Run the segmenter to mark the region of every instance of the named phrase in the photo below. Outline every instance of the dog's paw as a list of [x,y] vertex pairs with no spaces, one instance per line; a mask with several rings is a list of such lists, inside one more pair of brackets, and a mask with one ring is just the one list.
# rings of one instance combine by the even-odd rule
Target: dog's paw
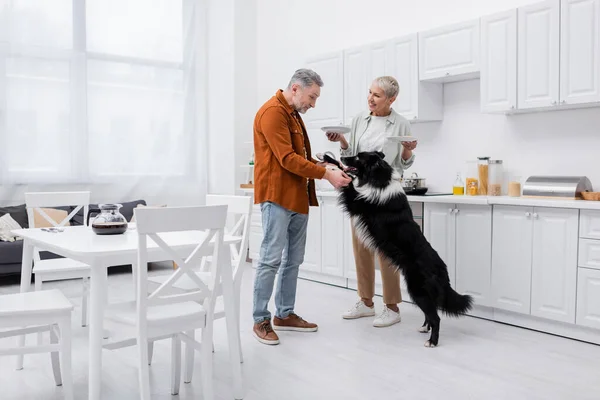
[[434,344],[429,340],[425,342],[424,346],[430,348],[436,347],[436,344]]
[[430,330],[431,329],[427,326],[423,326],[419,328],[419,332],[424,333],[428,333]]

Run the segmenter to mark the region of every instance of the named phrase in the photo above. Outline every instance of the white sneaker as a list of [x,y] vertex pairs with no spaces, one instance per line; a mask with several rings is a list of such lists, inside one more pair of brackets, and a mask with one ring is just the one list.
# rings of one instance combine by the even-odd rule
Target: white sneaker
[[400,313],[394,311],[390,309],[384,305],[384,308],[381,314],[378,315],[373,322],[373,327],[387,327],[395,324],[401,321]]
[[343,319],[355,319],[363,317],[368,317],[375,316],[375,311],[374,306],[369,307],[360,299],[352,308],[342,314]]

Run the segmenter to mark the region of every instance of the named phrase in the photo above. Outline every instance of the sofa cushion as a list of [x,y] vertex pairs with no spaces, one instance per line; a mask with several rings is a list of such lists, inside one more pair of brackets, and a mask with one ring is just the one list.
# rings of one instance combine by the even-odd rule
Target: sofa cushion
[[[58,223],[62,222],[68,215],[70,212],[56,208],[41,208],[47,215],[51,219]],[[34,209],[34,226],[37,228],[51,227],[54,226],[41,215],[37,209]],[[69,226],[71,222],[66,222],[64,226]]]
[[16,263],[21,264],[22,260],[23,252],[23,240],[11,242],[0,242],[0,264],[12,264]]
[[13,206],[0,207],[0,216],[7,214],[11,214],[11,217],[23,228],[29,228],[27,213],[25,204]]

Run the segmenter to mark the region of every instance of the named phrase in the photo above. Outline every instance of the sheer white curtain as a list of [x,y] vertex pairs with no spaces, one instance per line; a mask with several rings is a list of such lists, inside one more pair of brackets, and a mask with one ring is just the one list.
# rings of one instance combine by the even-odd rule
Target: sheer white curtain
[[203,76],[201,58],[203,29],[199,15],[203,10],[203,0],[0,0],[0,183],[4,188],[16,185],[83,185],[91,188],[93,194],[107,190],[120,201],[128,197],[153,197],[165,199],[164,194],[201,196],[205,191],[204,128],[198,114],[202,112],[198,80]]

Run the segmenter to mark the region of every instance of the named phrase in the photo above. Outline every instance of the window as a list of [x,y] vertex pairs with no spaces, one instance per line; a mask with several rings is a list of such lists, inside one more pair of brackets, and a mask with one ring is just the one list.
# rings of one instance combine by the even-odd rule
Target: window
[[193,179],[197,173],[193,149],[196,144],[193,106],[196,94],[190,83],[195,81],[193,24],[196,0],[0,0],[0,179],[5,183],[94,182],[117,178],[121,180],[167,178]]

